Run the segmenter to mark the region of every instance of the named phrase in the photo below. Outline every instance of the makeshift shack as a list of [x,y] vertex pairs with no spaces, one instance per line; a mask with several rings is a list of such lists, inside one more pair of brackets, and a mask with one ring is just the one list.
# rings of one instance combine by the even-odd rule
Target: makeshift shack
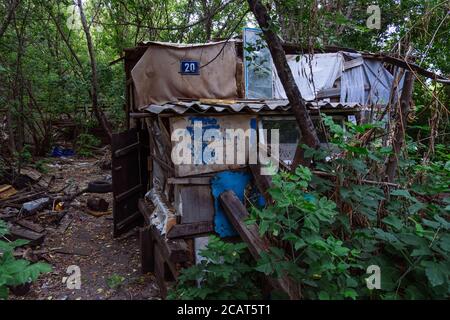
[[[205,246],[208,234],[216,234],[223,238],[238,236],[235,223],[230,223],[220,199],[223,192],[231,190],[242,203],[252,199],[263,204],[268,186],[267,180],[261,173],[262,164],[249,164],[251,145],[261,144],[271,148],[267,138],[259,129],[280,129],[278,160],[281,167],[290,165],[300,140],[298,127],[271,59],[268,49],[259,45],[259,30],[245,29],[243,39],[191,45],[152,42],[144,43],[135,48],[125,50],[125,69],[127,82],[126,103],[129,131],[114,135],[112,146],[113,150],[114,236],[118,236],[136,225],[141,225],[140,238],[143,272],[154,272],[164,295],[167,283],[175,279],[181,269],[200,261],[199,250]],[[401,79],[396,85],[392,69],[387,68],[385,57],[332,47],[311,56],[298,46],[285,44],[287,58],[303,97],[317,126],[321,141],[325,143],[326,139],[321,125],[319,112],[330,115],[338,122],[352,122],[371,121],[371,117],[399,93],[391,88],[401,88]],[[172,137],[179,130],[187,135],[194,135],[197,129],[204,136],[207,129],[214,129],[225,137],[228,129],[250,132],[243,147],[237,143],[231,156],[244,159],[231,164],[208,162],[203,155],[211,140],[203,136],[200,159],[194,159],[193,163],[174,163],[172,155],[179,142]],[[195,148],[192,143],[187,147]]]

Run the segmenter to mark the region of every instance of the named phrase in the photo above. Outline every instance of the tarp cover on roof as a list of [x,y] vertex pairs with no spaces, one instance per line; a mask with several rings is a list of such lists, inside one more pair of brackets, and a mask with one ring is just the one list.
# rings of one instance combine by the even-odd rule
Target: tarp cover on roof
[[[301,93],[303,99],[307,101],[312,101],[316,99],[316,93],[321,90],[325,89],[332,88],[335,81],[341,76],[343,68],[343,63],[344,61],[340,53],[326,53],[324,54],[316,54],[311,57],[308,55],[304,55],[300,57],[297,55],[287,55],[286,57],[290,68]],[[286,94],[275,67],[272,67],[274,79],[274,99],[286,99]]]
[[[386,105],[389,101],[390,93],[394,78],[392,74],[386,69],[381,61],[363,59],[361,54],[357,53],[341,52],[335,53],[323,53],[311,55],[286,55],[289,66],[292,71],[295,81],[299,88],[303,99],[310,101],[316,100],[316,96],[319,91],[332,88],[336,80],[340,79],[340,103],[358,103],[362,105],[368,105],[372,104],[381,105]],[[280,80],[275,67],[272,66],[274,82],[274,99],[286,99],[286,94]],[[403,87],[403,80],[400,80],[399,88]]]
[[[132,76],[135,88],[136,107],[142,107],[153,103],[158,104],[183,98],[199,98],[232,99],[237,98],[236,69],[237,57],[236,59],[235,43],[231,41],[227,43],[221,42],[202,45],[184,46],[156,43],[151,43],[144,55],[132,70]],[[200,69],[200,75],[182,75],[180,71],[181,61],[199,61],[201,66],[206,66]]]

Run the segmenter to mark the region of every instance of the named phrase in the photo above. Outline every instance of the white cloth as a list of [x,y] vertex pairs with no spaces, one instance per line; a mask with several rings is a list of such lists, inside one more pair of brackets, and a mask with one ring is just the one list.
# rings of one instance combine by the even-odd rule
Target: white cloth
[[[327,53],[323,54],[316,54],[312,56],[307,54],[299,56],[297,55],[287,55],[286,57],[290,68],[291,68],[295,81],[301,93],[303,99],[307,101],[315,100],[317,92],[324,89],[332,88],[335,81],[342,75],[344,59],[341,53]],[[274,92],[274,99],[287,99],[285,91],[276,71],[275,65],[273,66]]]

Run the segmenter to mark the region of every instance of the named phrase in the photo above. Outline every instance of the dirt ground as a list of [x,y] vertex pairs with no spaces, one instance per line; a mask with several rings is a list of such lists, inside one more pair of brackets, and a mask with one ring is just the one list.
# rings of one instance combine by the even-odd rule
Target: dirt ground
[[[51,273],[41,276],[37,282],[33,284],[29,293],[22,297],[11,296],[11,299],[56,300],[140,300],[159,299],[159,289],[152,274],[141,275],[137,228],[117,239],[112,238],[113,223],[111,214],[97,218],[86,213],[86,199],[93,194],[82,194],[72,204],[66,216],[61,221],[59,225],[45,224],[45,214],[37,217],[33,220],[45,227],[47,234],[43,245],[35,250],[49,249],[49,252],[41,256],[49,262],[53,269]],[[54,182],[51,186],[51,190],[59,190],[68,185],[82,189],[92,180],[110,179],[112,171],[100,169],[96,159],[84,159],[70,158],[68,159],[51,159],[47,165],[50,174],[55,176]],[[67,284],[63,282],[64,277],[70,276],[66,269],[71,265],[79,266],[81,273],[81,289],[68,289]],[[95,195],[106,199],[112,209],[112,194]],[[61,230],[61,224],[68,225],[67,230]],[[57,252],[56,248],[63,249],[66,253]]]

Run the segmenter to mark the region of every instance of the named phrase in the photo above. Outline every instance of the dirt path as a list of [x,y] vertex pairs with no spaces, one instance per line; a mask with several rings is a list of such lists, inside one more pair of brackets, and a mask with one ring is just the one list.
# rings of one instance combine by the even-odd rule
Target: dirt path
[[[43,276],[33,285],[31,291],[24,297],[10,297],[18,299],[78,300],[133,299],[141,300],[152,299],[159,299],[159,291],[152,274],[142,275],[140,269],[138,238],[136,229],[117,239],[112,238],[112,215],[96,218],[86,213],[86,201],[90,194],[83,194],[74,202],[67,215],[62,221],[60,225],[70,221],[70,224],[64,232],[58,225],[46,225],[47,235],[42,248],[51,250],[62,247],[66,254],[53,251],[44,255],[53,268],[53,272]],[[110,177],[110,171],[101,170],[94,159],[65,159],[63,160],[51,160],[49,167],[49,173],[55,175],[56,179],[51,188],[58,191],[69,183],[83,189],[89,181],[103,179]],[[68,277],[67,268],[72,265],[79,266],[81,273],[81,289],[68,289],[67,284],[62,282],[64,277]],[[112,206],[112,195],[108,194],[98,195],[110,203],[110,210]],[[36,221],[45,226],[44,222]]]

